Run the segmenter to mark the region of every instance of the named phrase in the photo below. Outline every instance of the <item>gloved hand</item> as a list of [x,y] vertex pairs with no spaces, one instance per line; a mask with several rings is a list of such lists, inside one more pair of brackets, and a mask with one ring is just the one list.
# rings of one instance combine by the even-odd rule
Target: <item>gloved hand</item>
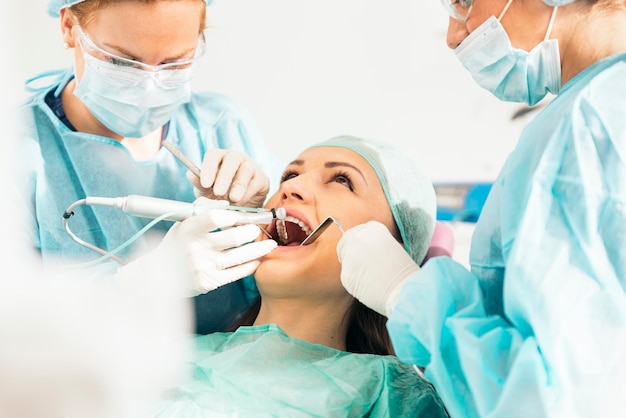
[[378,222],[372,221],[358,225],[346,231],[338,243],[337,252],[341,265],[341,282],[348,292],[365,305],[384,316],[389,317],[396,303],[403,284],[415,274],[420,268],[406,252],[401,244],[395,239],[384,225]]
[[269,191],[269,179],[252,159],[244,153],[230,150],[218,149],[211,149],[205,154],[201,169],[201,179],[188,171],[187,176],[194,186],[194,192],[197,197],[203,196],[213,199],[226,199],[235,204],[248,207],[261,207]]
[[[259,226],[251,224],[229,228],[235,224],[237,217],[234,212],[220,209],[213,209],[206,212],[189,218],[174,225],[155,249],[124,266],[118,269],[115,277],[117,281],[126,281],[138,276],[156,276],[160,280],[174,281],[178,294],[185,297],[197,296],[252,274],[260,263],[257,259],[268,253],[278,245],[273,239],[253,242],[261,232]],[[195,204],[228,205],[226,201],[217,202],[201,197],[196,200]]]

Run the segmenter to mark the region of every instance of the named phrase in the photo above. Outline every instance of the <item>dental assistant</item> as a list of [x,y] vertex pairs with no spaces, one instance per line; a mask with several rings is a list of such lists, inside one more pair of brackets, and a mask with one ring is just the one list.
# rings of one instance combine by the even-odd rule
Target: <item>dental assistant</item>
[[557,95],[526,127],[494,183],[473,234],[470,255],[471,271],[448,257],[432,258],[421,268],[408,257],[385,228],[373,221],[348,230],[336,247],[342,264],[342,283],[359,301],[390,318],[387,325],[396,353],[403,361],[425,367],[425,376],[434,384],[452,417],[603,417],[620,415],[626,383],[626,51],[626,3],[622,0],[443,0],[450,15],[447,42],[477,83],[502,100],[535,104],[550,93]]
[[[62,227],[62,214],[69,204],[89,196],[115,197],[136,194],[190,202],[200,195],[227,200],[238,205],[261,207],[270,189],[270,180],[278,182],[282,164],[270,153],[249,112],[219,93],[191,92],[191,77],[198,72],[205,50],[206,0],[49,0],[48,13],[59,18],[62,40],[67,48],[73,48],[73,68],[45,73],[30,80],[28,85],[38,89],[22,107],[18,156],[22,170],[16,177],[32,218],[32,247],[40,253],[44,266],[59,267],[95,259],[99,255],[74,242]],[[84,205],[72,220],[72,230],[79,238],[108,251],[117,248],[143,228],[150,220],[131,217],[117,209]],[[242,281],[196,301],[208,323],[201,326],[204,332],[220,329],[228,323],[220,320],[222,316],[247,303],[249,288]],[[129,260],[152,249],[172,224],[163,222],[121,253],[121,258]],[[201,178],[194,180],[196,186],[186,178],[188,169],[160,144],[165,139],[201,167]],[[257,236],[259,230],[236,235],[233,245],[241,245]],[[111,262],[96,269],[113,273],[118,264]]]

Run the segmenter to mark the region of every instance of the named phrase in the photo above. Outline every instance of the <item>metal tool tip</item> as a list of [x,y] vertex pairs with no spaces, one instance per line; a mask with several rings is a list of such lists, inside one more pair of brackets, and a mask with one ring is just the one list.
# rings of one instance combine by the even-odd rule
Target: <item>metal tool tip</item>
[[284,220],[286,217],[286,209],[282,207],[276,209],[272,209],[274,216],[275,219]]

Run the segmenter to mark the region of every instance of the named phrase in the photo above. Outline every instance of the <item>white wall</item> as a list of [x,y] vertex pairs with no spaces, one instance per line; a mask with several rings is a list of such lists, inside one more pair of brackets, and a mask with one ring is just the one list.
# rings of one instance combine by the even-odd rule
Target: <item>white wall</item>
[[[510,118],[519,105],[501,103],[477,86],[444,43],[448,17],[438,1],[418,2],[411,0],[318,0],[314,1],[282,0],[215,0],[209,8],[208,53],[194,84],[195,88],[220,91],[243,103],[253,112],[268,142],[285,160],[294,157],[305,145],[338,134],[349,133],[391,141],[401,145],[421,163],[436,181],[490,179],[495,175],[519,134],[520,123],[511,123]],[[13,38],[24,42],[20,57],[31,75],[47,69],[71,65],[71,54],[63,49],[58,20],[45,14],[47,0],[24,0],[25,6],[19,10],[20,36]]]
[[[394,142],[408,151],[425,169],[435,182],[493,180],[518,136],[523,120],[511,122],[511,116],[522,105],[501,103],[476,85],[444,43],[448,17],[438,1],[390,0],[318,0],[314,1],[282,0],[215,0],[209,8],[208,53],[194,84],[196,89],[221,91],[248,107],[253,113],[270,146],[286,161],[294,157],[306,145],[340,134],[354,134]],[[47,69],[71,65],[71,54],[63,49],[58,21],[45,14],[46,0],[22,0],[26,5],[19,12],[20,36],[12,38],[24,42],[20,57],[31,75]]]

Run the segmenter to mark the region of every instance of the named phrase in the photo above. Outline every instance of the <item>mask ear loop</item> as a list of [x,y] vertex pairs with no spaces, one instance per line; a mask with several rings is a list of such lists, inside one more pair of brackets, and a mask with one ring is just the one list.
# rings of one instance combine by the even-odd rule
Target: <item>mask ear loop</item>
[[[558,6],[554,6],[546,33],[544,38],[544,42],[548,40],[551,33],[557,12]],[[497,17],[498,21],[501,21],[507,11],[512,3],[512,0],[508,0],[499,16]]]
[[558,6],[554,6],[553,10],[548,27],[546,33],[544,40],[545,41],[547,41],[548,40],[551,33],[552,28],[554,23],[557,12]]
[[508,1],[505,5],[502,11],[498,17],[497,19],[499,22],[503,18],[505,14],[508,10],[511,4],[512,4],[512,0],[508,0]]

